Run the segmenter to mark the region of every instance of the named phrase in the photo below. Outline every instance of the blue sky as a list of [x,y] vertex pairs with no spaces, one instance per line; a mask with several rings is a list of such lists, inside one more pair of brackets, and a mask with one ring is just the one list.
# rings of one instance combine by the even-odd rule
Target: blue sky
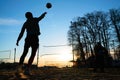
[[[46,16],[39,24],[40,24],[41,32],[42,33],[39,38],[40,38],[40,48],[41,54],[52,53],[59,53],[57,52],[63,49],[61,47],[60,50],[48,48],[44,48],[43,46],[45,45],[49,46],[50,45],[63,45],[68,44],[67,39],[67,31],[69,30],[70,22],[71,21],[75,18],[74,17],[82,16],[87,13],[89,12],[98,11],[103,11],[107,12],[109,9],[114,8],[119,8],[120,6],[120,0],[0,0],[0,39],[0,51],[5,50],[11,50],[13,54],[14,48],[17,48],[17,53],[20,53],[16,56],[20,56],[23,48],[25,35],[24,36],[20,42],[20,46],[18,47],[16,47],[16,41],[22,26],[26,19],[24,15],[25,13],[25,12],[29,11],[33,13],[34,17],[36,17],[40,15],[44,12],[47,11],[47,15]],[[51,9],[47,9],[45,6],[47,2],[49,2],[53,5]]]

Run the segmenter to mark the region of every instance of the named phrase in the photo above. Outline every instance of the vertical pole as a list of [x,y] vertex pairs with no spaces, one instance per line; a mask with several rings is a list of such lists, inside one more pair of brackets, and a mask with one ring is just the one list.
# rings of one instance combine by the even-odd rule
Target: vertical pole
[[16,48],[14,48],[14,64],[16,61]]
[[39,48],[38,46],[38,49],[37,53],[38,51],[37,56],[37,66],[38,68],[39,60]]
[[9,60],[11,57],[11,51],[10,49]]

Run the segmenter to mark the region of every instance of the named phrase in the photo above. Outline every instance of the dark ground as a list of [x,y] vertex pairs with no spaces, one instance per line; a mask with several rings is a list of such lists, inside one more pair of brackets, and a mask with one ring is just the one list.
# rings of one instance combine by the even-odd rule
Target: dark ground
[[[120,68],[109,68],[105,69],[105,73],[94,73],[91,68],[83,68],[79,69],[75,68],[41,68],[37,69],[32,69],[31,74],[32,72],[32,74],[29,79],[22,79],[25,80],[120,80]],[[15,71],[17,70],[13,69],[0,69],[0,80],[20,80],[16,77],[15,76]]]

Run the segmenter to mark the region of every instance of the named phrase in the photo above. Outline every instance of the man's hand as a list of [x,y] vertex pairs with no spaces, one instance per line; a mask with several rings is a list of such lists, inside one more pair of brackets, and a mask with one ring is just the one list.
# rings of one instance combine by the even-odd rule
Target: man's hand
[[44,16],[48,13],[46,12],[45,12],[41,15]]
[[16,45],[19,46],[19,42],[17,41]]
[[47,14],[47,12],[44,12],[44,14]]

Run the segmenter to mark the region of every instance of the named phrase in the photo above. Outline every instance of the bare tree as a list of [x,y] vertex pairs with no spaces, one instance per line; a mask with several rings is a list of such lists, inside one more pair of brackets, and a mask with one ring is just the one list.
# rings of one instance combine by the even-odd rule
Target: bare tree
[[110,15],[111,26],[113,26],[115,30],[115,32],[117,36],[118,42],[119,40],[119,46],[120,44],[120,9],[110,9],[109,13]]
[[[117,38],[120,44],[120,11],[119,9],[115,10],[117,9],[112,9],[108,12],[96,11],[89,13],[86,14],[82,17],[77,17],[76,20],[72,21],[68,32],[68,38],[69,44],[74,46],[74,50],[77,50],[78,51],[77,55],[79,55],[81,60],[85,61],[86,58],[89,53],[91,55],[89,56],[94,56],[94,52],[93,48],[97,42],[101,42],[101,43],[105,48],[109,49],[111,48],[110,44],[112,40],[116,40],[114,39]],[[112,36],[113,32],[113,28],[114,29],[116,34],[117,34],[117,37],[114,37]]]
[[82,44],[81,39],[81,29],[78,25],[77,22],[71,22],[70,30],[68,32],[68,40],[71,46],[72,44],[74,46],[74,50],[77,50],[79,55],[80,55],[82,61],[85,61],[85,54],[84,53]]

